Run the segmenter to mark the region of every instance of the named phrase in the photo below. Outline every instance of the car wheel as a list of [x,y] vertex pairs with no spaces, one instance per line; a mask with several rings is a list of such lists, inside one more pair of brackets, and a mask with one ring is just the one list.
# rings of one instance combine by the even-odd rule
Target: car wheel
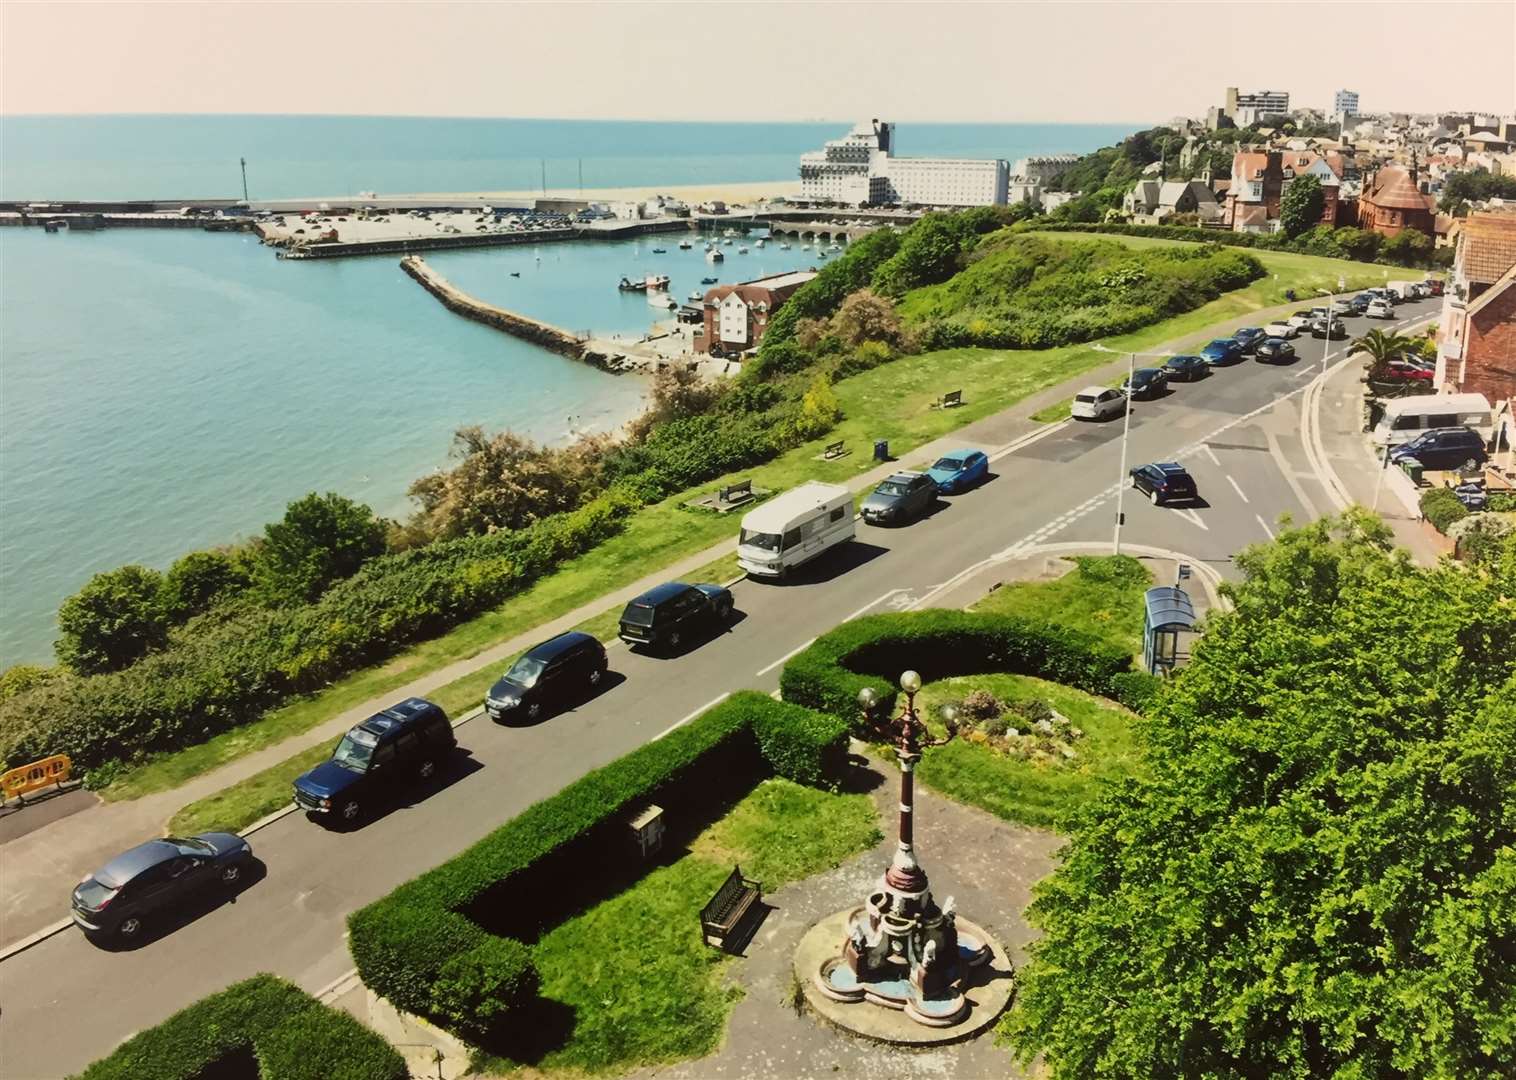
[[724,623],[731,618],[733,607],[731,601],[723,600],[717,605],[715,614],[718,620]]
[[349,799],[342,806],[340,810],[340,816],[346,822],[353,822],[357,820],[361,813],[361,807],[358,801],[354,799]]
[[540,718],[542,711],[542,705],[538,702],[533,702],[526,708],[526,714],[529,720],[535,721]]
[[676,630],[670,632],[667,639],[668,646],[671,651],[676,650],[680,647],[682,640],[682,636],[680,632]]
[[1155,489],[1150,492],[1150,500],[1152,504],[1156,506],[1161,504],[1161,497],[1158,490]]
[[136,916],[128,916],[118,925],[116,934],[123,939],[132,939],[139,935],[143,927],[142,919]]
[[598,666],[590,671],[588,682],[592,688],[599,686],[603,679],[605,673],[605,669]]
[[241,878],[243,869],[241,863],[232,863],[222,868],[219,875],[219,879],[222,885],[230,887],[236,885]]
[[1478,468],[1478,461],[1471,457],[1464,462],[1462,468],[1463,472],[1471,472]]
[[429,781],[436,775],[437,767],[435,760],[427,759],[421,762],[416,770],[419,778],[424,781]]

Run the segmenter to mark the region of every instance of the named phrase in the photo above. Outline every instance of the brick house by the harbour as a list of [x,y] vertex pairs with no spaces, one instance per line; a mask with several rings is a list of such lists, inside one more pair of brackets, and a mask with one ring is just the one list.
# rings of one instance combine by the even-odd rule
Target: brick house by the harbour
[[1507,416],[1516,397],[1516,212],[1474,212],[1464,220],[1439,322],[1438,386],[1450,391],[1482,393],[1499,410],[1504,402]]
[[737,356],[757,345],[773,315],[802,286],[816,276],[815,271],[795,271],[743,283],[712,288],[705,295],[703,303],[703,335],[700,348],[714,356]]

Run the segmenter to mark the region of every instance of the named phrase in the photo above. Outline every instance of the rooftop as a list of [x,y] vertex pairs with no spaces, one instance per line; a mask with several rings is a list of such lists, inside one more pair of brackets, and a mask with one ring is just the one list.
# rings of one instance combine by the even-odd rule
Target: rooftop
[[1471,214],[1464,220],[1459,255],[1460,269],[1469,281],[1488,283],[1497,281],[1516,264],[1516,212],[1477,212]]

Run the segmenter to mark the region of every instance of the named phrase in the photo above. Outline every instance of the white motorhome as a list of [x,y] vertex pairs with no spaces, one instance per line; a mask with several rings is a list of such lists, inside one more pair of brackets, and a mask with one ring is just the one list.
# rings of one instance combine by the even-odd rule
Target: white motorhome
[[1421,283],[1410,281],[1389,281],[1386,285],[1387,290],[1391,293],[1393,298],[1398,302],[1416,299],[1418,291],[1417,286]]
[[1385,412],[1371,434],[1372,440],[1377,447],[1397,446],[1410,441],[1425,430],[1465,426],[1477,432],[1488,444],[1494,433],[1491,405],[1483,395],[1474,393],[1415,396],[1391,400],[1386,405]]
[[751,577],[779,578],[835,546],[855,539],[855,523],[852,494],[845,486],[810,481],[778,496],[747,513],[742,519],[738,550],[739,566]]

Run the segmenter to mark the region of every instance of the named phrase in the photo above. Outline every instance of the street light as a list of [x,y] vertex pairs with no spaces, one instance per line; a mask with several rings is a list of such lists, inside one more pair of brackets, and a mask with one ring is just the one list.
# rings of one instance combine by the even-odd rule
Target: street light
[[[1135,359],[1140,355],[1145,358],[1170,357],[1173,353],[1137,353],[1133,352],[1128,354],[1129,360],[1129,370],[1125,394],[1126,400],[1123,417],[1123,428],[1117,490],[1117,502],[1113,541],[1113,555],[1120,555],[1120,537],[1123,520],[1124,493],[1127,483],[1127,454],[1132,406],[1132,395],[1135,370]],[[1093,348],[1099,351],[1108,352],[1112,351],[1095,342]]]

